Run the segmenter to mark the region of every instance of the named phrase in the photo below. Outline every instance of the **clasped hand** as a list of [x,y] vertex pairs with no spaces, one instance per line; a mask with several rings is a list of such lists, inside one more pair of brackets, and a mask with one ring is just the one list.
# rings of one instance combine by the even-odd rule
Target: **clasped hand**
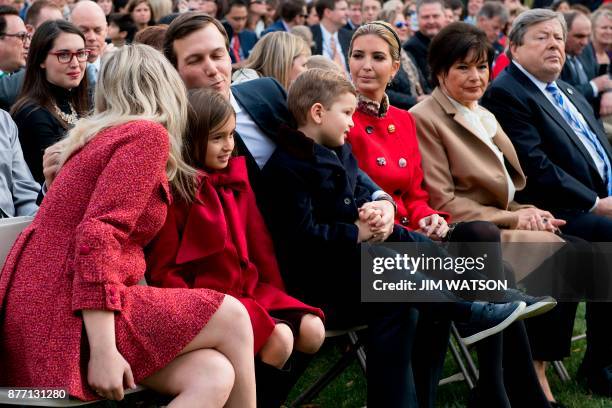
[[395,212],[394,206],[389,201],[383,200],[365,203],[359,210],[359,217],[355,224],[358,228],[358,242],[383,242],[390,236],[393,231]]

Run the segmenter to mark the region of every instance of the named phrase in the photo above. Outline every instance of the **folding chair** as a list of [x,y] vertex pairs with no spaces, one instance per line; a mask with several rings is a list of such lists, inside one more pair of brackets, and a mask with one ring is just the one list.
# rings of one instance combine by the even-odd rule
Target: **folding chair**
[[15,217],[11,218],[0,218],[0,270],[4,263],[7,255],[18,236],[32,221],[33,217]]
[[[571,380],[569,373],[563,363],[563,361],[559,360],[552,363],[554,369],[556,373],[559,377],[562,382],[567,382]],[[581,334],[571,338],[572,343],[586,338],[586,334]]]
[[[31,406],[44,407],[59,407],[63,408],[68,407],[76,407],[99,408],[108,407],[108,401],[104,400],[90,401],[82,401],[75,399],[71,399],[67,398],[63,399],[51,399],[33,398],[23,399],[9,398],[9,394],[8,389],[4,388],[0,390],[0,407],[5,406],[12,406],[27,407]],[[147,399],[144,397],[149,397],[149,392],[143,386],[137,386],[136,389],[125,390],[125,400],[129,400],[135,403]]]
[[455,326],[454,323],[451,323],[451,340],[449,343],[451,354],[453,358],[460,370],[460,372],[440,380],[438,385],[443,385],[464,380],[470,389],[474,388],[479,376],[478,370],[467,347],[463,343]]
[[339,360],[313,384],[293,401],[288,407],[295,408],[311,401],[326,387],[336,378],[352,363],[354,359],[357,359],[364,374],[366,373],[366,356],[360,336],[360,332],[368,328],[364,325],[344,330],[326,330],[326,338],[337,338],[343,336],[347,336],[349,343],[348,349],[344,352]]

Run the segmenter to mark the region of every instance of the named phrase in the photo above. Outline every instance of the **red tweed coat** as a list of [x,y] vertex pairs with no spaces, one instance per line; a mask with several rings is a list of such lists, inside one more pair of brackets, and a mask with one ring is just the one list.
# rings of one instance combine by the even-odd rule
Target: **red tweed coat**
[[116,343],[119,351],[130,364],[136,383],[168,364],[201,330],[218,307],[224,295],[210,290],[163,289],[137,285],[146,270],[143,248],[155,235],[163,224],[170,198],[165,173],[169,142],[167,132],[161,125],[147,121],[135,121],[102,131],[64,165],[31,225],[20,235],[10,253],[0,276],[0,386],[45,387],[66,387],[71,395],[84,399],[97,398],[87,384],[88,344],[81,313],[82,308],[115,311]]
[[237,297],[249,312],[254,332],[255,354],[263,346],[274,328],[275,322],[269,315],[275,312],[291,310],[314,314],[324,318],[320,309],[309,306],[286,294],[277,263],[271,237],[256,204],[255,197],[249,183],[244,157],[230,159],[227,169],[202,176],[195,203],[189,204],[177,200],[170,208],[166,222],[160,233],[147,250],[147,278],[150,283],[157,286],[180,288],[210,288]]
[[389,105],[385,117],[378,117],[360,110],[356,111],[353,116],[354,125],[348,136],[353,152],[358,161],[359,167],[365,172],[386,192],[392,195],[397,207],[396,222],[410,229],[417,230],[419,220],[425,217],[436,213],[445,217],[448,222],[451,216],[447,213],[434,210],[428,204],[429,196],[423,187],[423,175],[414,119],[408,112]]

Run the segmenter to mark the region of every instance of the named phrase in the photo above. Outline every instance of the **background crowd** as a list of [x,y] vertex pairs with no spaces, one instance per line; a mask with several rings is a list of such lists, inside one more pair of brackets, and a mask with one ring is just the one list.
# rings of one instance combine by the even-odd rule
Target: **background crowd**
[[[472,407],[562,407],[546,379],[546,364],[569,356],[577,301],[586,299],[587,351],[578,372],[585,391],[612,398],[612,336],[608,328],[612,305],[605,290],[612,271],[597,261],[602,254],[587,243],[612,241],[612,78],[612,5],[606,1],[362,0],[80,0],[0,0],[0,218],[36,216],[14,245],[0,276],[0,386],[66,386],[74,397],[122,399],[124,390],[138,383],[174,398],[170,406],[194,406],[208,400],[212,406],[279,407],[324,340],[324,329],[368,325],[368,405],[374,407],[433,407],[452,320],[466,345],[475,343],[480,371],[478,386],[469,394]],[[562,251],[515,255],[504,251],[505,263],[487,272],[490,278],[519,281],[555,267],[554,285],[530,296],[512,288],[493,304],[440,292],[441,303],[364,305],[359,298],[359,247],[385,241],[422,242],[466,242],[523,243],[562,245]],[[565,283],[580,280],[579,298],[563,299]]]

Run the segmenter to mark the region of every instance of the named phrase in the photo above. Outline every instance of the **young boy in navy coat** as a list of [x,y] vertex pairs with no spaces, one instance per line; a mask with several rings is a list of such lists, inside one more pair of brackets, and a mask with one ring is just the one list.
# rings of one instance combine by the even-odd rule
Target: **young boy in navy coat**
[[[369,206],[370,194],[357,177],[358,166],[349,146],[343,142],[353,124],[352,118],[356,105],[356,92],[352,84],[339,74],[314,68],[300,75],[289,90],[288,106],[298,125],[298,130],[286,128],[279,137],[278,147],[262,171],[260,181],[260,207],[274,240],[281,271],[289,292],[323,309],[327,317],[328,327],[348,327],[367,322],[369,329],[367,346],[368,360],[368,406],[418,407],[410,365],[416,318],[409,303],[360,303],[360,245],[375,237],[368,223],[380,215]],[[526,303],[519,301],[498,305],[469,302],[458,300],[443,307],[449,318],[467,323],[476,328],[473,339],[480,339],[503,329],[522,313]],[[425,237],[396,226],[389,240],[406,242],[427,241]],[[445,353],[445,342],[443,346],[438,352]],[[440,294],[440,300],[449,294]]]

